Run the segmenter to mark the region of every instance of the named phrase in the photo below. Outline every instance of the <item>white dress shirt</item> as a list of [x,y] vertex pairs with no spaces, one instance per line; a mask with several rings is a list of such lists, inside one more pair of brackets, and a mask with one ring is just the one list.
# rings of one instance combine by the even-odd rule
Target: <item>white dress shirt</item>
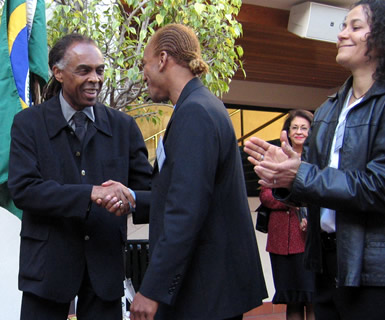
[[[342,111],[339,117],[338,122],[335,133],[333,139],[329,160],[328,166],[334,168],[339,168],[339,152],[343,144],[343,139],[345,130],[346,120],[348,114],[350,110],[358,104],[362,99],[362,97],[349,105],[349,101],[351,97],[352,93],[352,87],[348,93],[346,97]],[[335,210],[330,209],[326,208],[321,208],[320,212],[321,216],[321,229],[329,233],[332,233],[336,231],[335,214],[336,214]]]

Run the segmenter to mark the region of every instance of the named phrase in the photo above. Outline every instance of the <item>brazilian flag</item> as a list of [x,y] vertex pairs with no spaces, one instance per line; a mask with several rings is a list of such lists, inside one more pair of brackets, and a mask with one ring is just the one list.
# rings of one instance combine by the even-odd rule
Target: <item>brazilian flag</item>
[[42,86],[48,79],[48,56],[45,11],[45,4],[44,0],[6,0],[3,8],[0,29],[0,143],[0,206],[5,208],[21,218],[21,211],[17,209],[10,198],[7,186],[10,140],[10,130],[13,120],[15,114],[25,108],[31,106],[31,96],[32,88],[31,81],[32,75]]

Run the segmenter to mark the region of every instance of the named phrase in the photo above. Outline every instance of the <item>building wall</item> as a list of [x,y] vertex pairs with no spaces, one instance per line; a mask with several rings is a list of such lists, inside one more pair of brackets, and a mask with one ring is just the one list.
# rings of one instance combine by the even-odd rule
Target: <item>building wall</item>
[[19,236],[21,227],[21,221],[15,216],[0,206],[0,313],[2,319],[13,320],[20,320],[21,293],[18,289],[19,250],[20,242]]

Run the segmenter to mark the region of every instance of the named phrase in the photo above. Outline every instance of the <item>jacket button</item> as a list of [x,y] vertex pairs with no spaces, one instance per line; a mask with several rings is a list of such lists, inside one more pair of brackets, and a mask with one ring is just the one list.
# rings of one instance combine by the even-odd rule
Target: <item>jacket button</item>
[[81,170],[81,175],[83,176],[87,175],[86,174],[85,170]]
[[80,157],[81,154],[80,151],[77,151],[75,155],[78,157]]
[[88,241],[90,238],[87,234],[84,238],[85,241]]

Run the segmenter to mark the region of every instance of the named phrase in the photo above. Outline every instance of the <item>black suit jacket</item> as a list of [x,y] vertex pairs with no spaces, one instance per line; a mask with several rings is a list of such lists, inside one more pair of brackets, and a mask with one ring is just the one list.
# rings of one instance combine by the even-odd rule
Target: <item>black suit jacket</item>
[[126,217],[117,217],[91,202],[90,196],[93,185],[98,185],[109,179],[118,181],[131,188],[138,189],[149,189],[152,169],[147,160],[147,151],[141,134],[134,120],[125,114],[98,104],[94,107],[95,123],[90,122],[82,149],[62,114],[58,97],[54,97],[42,105],[26,109],[15,116],[11,134],[11,147],[8,185],[15,203],[23,212],[21,235],[19,289],[49,299],[61,302],[67,302],[74,298],[80,286],[86,265],[95,292],[103,299],[108,300],[116,299],[123,295],[123,264],[122,245],[126,237]]
[[[164,137],[164,146],[166,159],[160,171],[158,162],[154,169],[150,210],[150,262],[139,291],[145,296],[160,302],[156,319],[192,319],[207,320],[222,319],[239,315],[259,305],[267,295],[255,235],[248,204],[239,150],[230,118],[222,102],[209,92],[197,77],[185,86],[177,103]],[[144,198],[138,193],[138,203]],[[135,218],[136,223],[141,218],[139,214]]]

